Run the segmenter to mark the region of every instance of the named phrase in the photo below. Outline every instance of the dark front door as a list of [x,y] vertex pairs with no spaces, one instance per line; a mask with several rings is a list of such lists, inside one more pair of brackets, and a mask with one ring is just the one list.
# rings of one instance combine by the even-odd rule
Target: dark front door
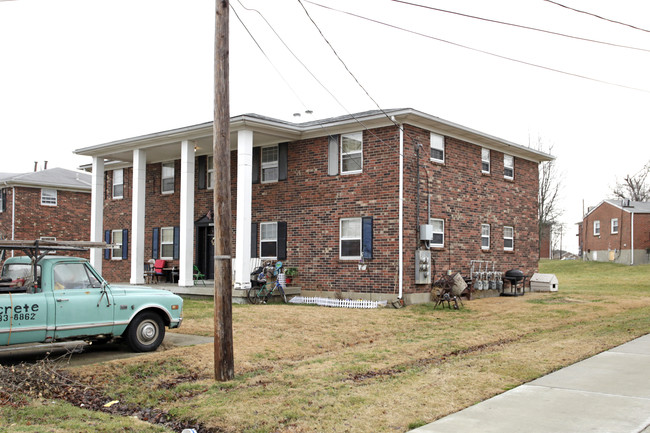
[[200,271],[206,275],[206,279],[214,279],[214,247],[213,243],[214,235],[214,226],[210,225],[202,225],[197,227],[197,265]]

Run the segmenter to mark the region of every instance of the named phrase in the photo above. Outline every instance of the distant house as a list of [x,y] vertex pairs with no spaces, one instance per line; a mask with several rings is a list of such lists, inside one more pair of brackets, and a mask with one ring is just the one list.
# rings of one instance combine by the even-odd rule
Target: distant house
[[27,240],[43,239],[52,240],[89,240],[90,230],[90,208],[91,176],[85,173],[59,168],[53,168],[44,170],[19,174],[13,173],[0,173],[0,239]]
[[[504,271],[516,267],[531,275],[538,267],[539,241],[537,217],[538,163],[554,158],[546,154],[410,108],[367,112],[295,124],[255,114],[238,115],[230,120],[234,295],[250,285],[250,259],[279,260],[298,269],[303,295],[333,296],[338,292],[356,297],[420,302],[430,300],[431,277],[438,278],[448,269],[468,275],[472,260],[483,260]],[[210,278],[214,272],[214,234],[213,203],[215,171],[212,154],[213,122],[78,149],[75,153],[93,158],[86,168],[93,174],[93,203],[92,240],[110,242],[128,252],[126,258],[91,250],[91,261],[110,280],[143,284],[143,264],[150,259],[163,259],[179,269],[179,286],[191,286],[193,265]]]
[[579,230],[578,234],[583,260],[608,261],[632,265],[650,263],[650,202],[638,202],[627,200],[612,200],[608,199],[589,209],[582,222],[578,224]]

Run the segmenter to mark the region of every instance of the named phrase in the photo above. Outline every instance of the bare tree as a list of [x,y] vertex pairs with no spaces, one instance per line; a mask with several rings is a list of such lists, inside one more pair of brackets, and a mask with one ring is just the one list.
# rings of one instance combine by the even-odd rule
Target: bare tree
[[634,201],[650,201],[650,184],[648,181],[648,177],[650,173],[650,160],[640,171],[633,175],[626,175],[622,182],[617,182],[612,191],[615,198],[623,199],[628,199]]
[[[557,168],[555,160],[543,162],[539,164],[539,178],[538,201],[538,222],[540,233],[543,226],[546,225],[552,226],[557,223],[564,210],[560,208],[559,198],[562,186],[562,177]],[[537,149],[552,155],[553,145],[549,145],[546,151],[541,138],[538,138]]]

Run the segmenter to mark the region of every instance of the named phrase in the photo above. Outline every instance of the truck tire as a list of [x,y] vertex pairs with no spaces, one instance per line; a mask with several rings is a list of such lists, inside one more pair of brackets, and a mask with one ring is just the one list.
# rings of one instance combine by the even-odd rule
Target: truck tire
[[143,312],[136,316],[129,325],[126,332],[127,342],[130,348],[135,352],[148,352],[156,350],[163,341],[165,334],[165,327],[160,315],[154,312]]

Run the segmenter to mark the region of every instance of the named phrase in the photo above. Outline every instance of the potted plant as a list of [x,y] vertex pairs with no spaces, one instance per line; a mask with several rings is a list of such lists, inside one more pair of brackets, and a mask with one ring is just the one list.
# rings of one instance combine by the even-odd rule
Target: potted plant
[[285,268],[284,273],[286,277],[286,283],[287,285],[291,283],[293,278],[298,275],[298,269],[295,267],[289,267]]

